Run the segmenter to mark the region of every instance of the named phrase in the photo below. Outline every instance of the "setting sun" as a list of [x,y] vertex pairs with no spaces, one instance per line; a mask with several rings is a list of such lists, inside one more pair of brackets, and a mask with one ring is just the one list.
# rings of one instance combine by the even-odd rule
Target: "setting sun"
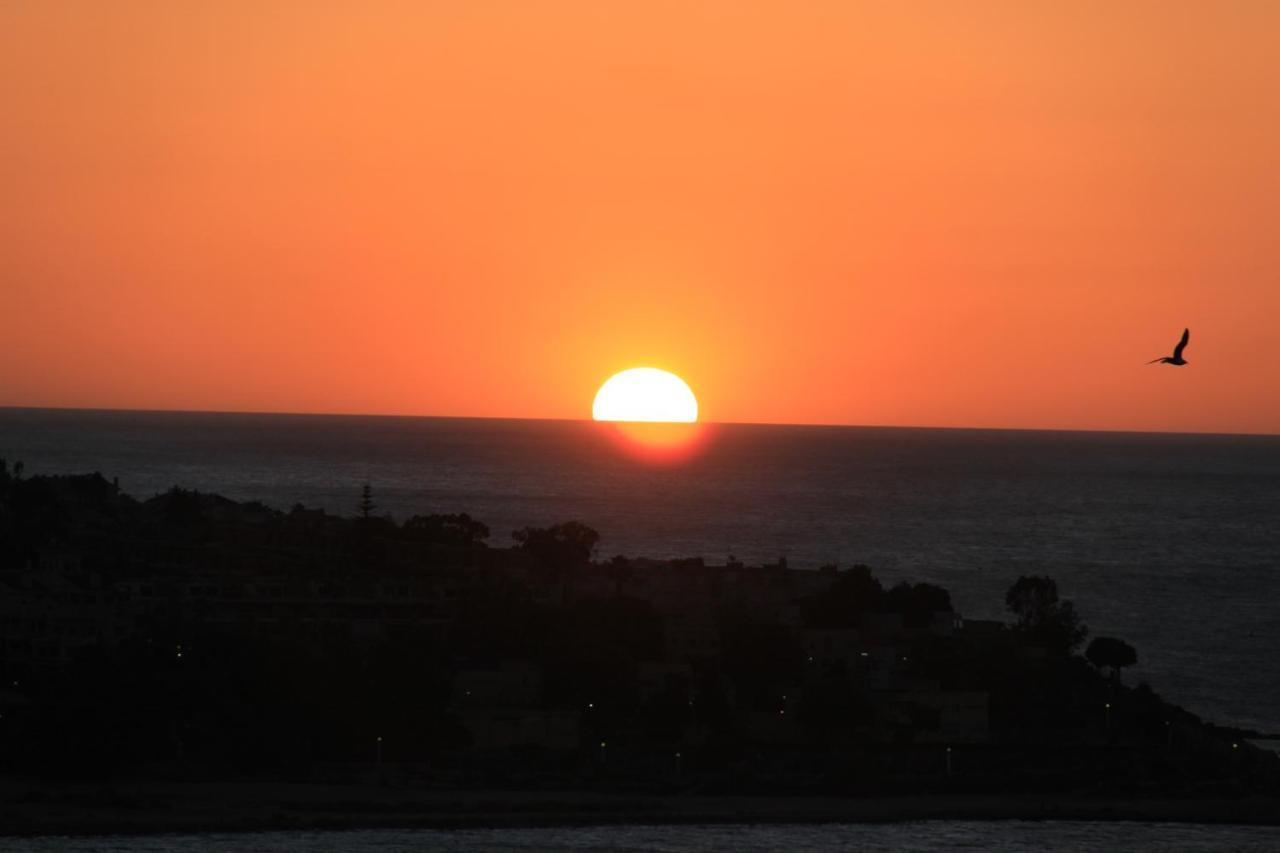
[[654,368],[641,367],[623,371],[609,378],[599,389],[593,402],[593,418],[598,421],[692,423],[697,421],[698,405],[693,392],[683,380],[670,372]]

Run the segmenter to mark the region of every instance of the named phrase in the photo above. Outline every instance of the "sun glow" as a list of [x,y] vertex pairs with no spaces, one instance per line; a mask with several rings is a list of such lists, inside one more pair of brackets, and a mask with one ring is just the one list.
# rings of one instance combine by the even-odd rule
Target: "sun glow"
[[654,368],[641,367],[622,371],[609,378],[599,389],[593,402],[593,418],[598,421],[610,421],[660,423],[693,423],[697,421],[698,405],[694,394],[684,381],[670,372]]
[[624,370],[609,378],[599,389],[593,402],[593,418],[623,453],[646,463],[661,464],[679,463],[691,458],[699,452],[706,440],[705,429],[698,422],[698,404],[693,392],[681,378],[667,371],[646,367]]

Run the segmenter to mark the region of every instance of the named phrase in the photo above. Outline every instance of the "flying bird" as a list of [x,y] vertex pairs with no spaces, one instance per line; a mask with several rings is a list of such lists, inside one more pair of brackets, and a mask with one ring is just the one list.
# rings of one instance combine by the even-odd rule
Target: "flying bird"
[[1189,329],[1185,329],[1179,342],[1176,346],[1171,357],[1163,357],[1151,360],[1148,364],[1158,363],[1156,362],[1180,366],[1186,365],[1188,362],[1182,358],[1182,353],[1188,342],[1189,338]]

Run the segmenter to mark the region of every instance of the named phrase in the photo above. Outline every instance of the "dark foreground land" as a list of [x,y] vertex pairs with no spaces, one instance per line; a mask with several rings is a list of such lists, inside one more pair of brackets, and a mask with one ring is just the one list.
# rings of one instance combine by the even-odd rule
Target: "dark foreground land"
[[1092,637],[1050,578],[1010,578],[1008,623],[967,621],[952,609],[948,591],[923,582],[886,588],[863,566],[812,571],[689,560],[597,559],[595,532],[579,522],[519,530],[497,548],[484,524],[464,515],[419,516],[400,522],[378,515],[374,490],[354,495],[352,519],[297,507],[287,512],[176,488],[146,501],[134,500],[99,475],[27,478],[0,460],[0,833],[79,833],[388,826],[448,827],[593,823],[859,821],[935,818],[1054,818],[1280,822],[1280,757],[1248,742],[1256,734],[1215,727],[1122,678],[1137,652],[1118,638]]
[[1262,795],[1188,798],[1063,794],[919,794],[895,797],[783,796],[725,796],[686,794],[605,794],[590,792],[405,791],[371,786],[272,783],[137,783],[113,789],[71,785],[48,788],[6,788],[0,821],[6,835],[84,835],[394,828],[450,829],[629,824],[691,824],[846,823],[930,820],[1110,820],[1280,825],[1278,799]]

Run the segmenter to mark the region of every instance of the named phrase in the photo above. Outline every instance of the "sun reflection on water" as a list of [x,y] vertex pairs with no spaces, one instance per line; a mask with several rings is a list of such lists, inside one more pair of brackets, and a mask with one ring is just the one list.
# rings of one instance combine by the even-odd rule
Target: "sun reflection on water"
[[620,451],[629,457],[651,464],[667,465],[683,463],[698,455],[706,446],[714,431],[708,424],[700,423],[597,421],[595,426],[603,431]]

